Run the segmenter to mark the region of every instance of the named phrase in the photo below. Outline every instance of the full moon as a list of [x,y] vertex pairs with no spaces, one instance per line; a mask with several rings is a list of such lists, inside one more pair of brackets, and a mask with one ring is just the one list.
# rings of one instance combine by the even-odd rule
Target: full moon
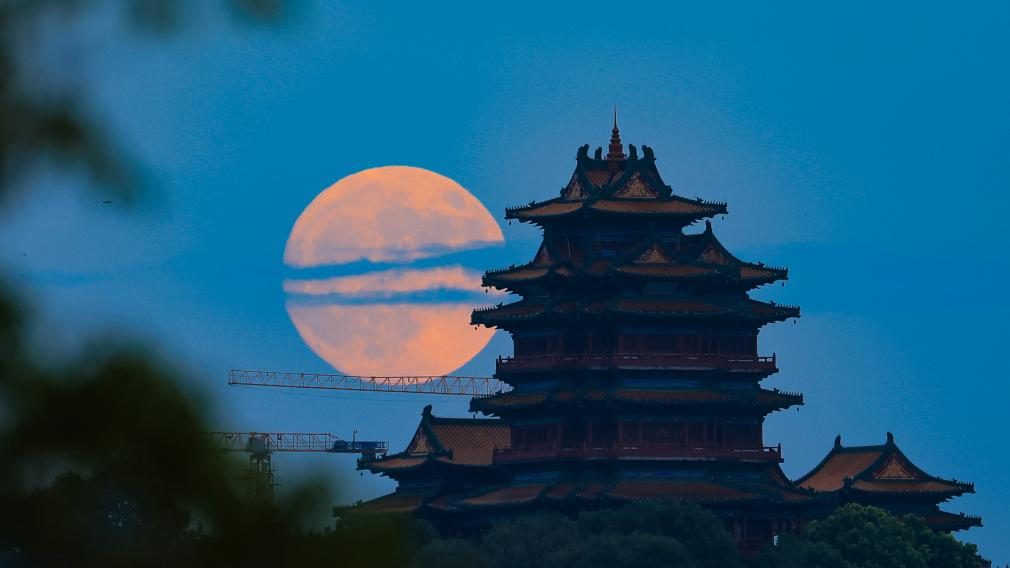
[[[484,348],[494,331],[469,325],[469,309],[485,297],[480,288],[480,272],[436,259],[449,253],[501,245],[505,241],[500,228],[480,201],[455,181],[425,169],[403,166],[389,166],[365,170],[342,179],[320,193],[305,209],[294,224],[284,254],[285,264],[294,269],[313,269],[314,278],[290,278],[284,282],[288,314],[303,340],[313,352],[342,373],[361,376],[444,375],[458,369]],[[360,261],[383,264],[383,268],[327,278],[315,274],[328,267],[338,270]],[[423,267],[413,267],[412,262],[428,258]],[[454,301],[439,298],[449,295]]]
[[424,169],[402,166],[388,166],[365,170],[342,179],[319,194],[297,219],[286,246],[284,258],[286,264],[293,267],[309,267],[350,262],[363,259],[375,262],[403,262],[450,252],[503,243],[504,239],[500,228],[479,200],[452,179]]

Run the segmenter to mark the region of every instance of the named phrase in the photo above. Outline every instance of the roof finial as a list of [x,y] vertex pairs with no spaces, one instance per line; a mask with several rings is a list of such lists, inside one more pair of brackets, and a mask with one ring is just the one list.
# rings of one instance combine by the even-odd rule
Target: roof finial
[[612,162],[623,161],[626,157],[623,151],[623,145],[621,141],[617,120],[617,107],[615,103],[614,110],[614,123],[612,131],[612,135],[609,146],[609,152],[606,157],[608,161]]

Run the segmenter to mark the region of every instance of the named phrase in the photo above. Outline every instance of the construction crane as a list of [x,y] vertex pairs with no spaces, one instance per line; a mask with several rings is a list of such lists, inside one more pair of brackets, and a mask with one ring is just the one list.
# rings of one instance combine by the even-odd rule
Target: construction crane
[[333,374],[286,372],[232,369],[229,373],[228,383],[232,385],[352,391],[383,392],[413,394],[475,396],[487,395],[511,389],[507,384],[497,379],[490,377],[440,375],[442,376],[361,376]]
[[272,502],[274,489],[279,484],[275,474],[276,469],[272,463],[272,454],[280,452],[291,453],[343,453],[360,454],[366,458],[387,454],[388,448],[386,442],[356,440],[356,429],[351,441],[344,440],[335,435],[327,433],[272,433],[252,432],[248,433],[228,432],[212,432],[208,434],[216,445],[224,451],[241,451],[249,454],[249,465],[246,475],[247,492],[252,499]]

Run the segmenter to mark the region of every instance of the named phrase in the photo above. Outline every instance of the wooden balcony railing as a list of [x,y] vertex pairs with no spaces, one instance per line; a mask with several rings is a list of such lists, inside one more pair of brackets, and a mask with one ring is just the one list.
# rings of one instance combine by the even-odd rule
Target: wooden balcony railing
[[750,449],[686,447],[666,445],[632,446],[623,444],[606,447],[595,447],[588,445],[576,448],[565,448],[553,446],[541,447],[530,447],[510,449],[494,449],[494,461],[497,463],[550,460],[568,460],[638,458],[660,459],[664,458],[673,459],[727,460],[781,462],[781,444],[776,446],[766,446]]
[[773,372],[777,370],[775,353],[771,356],[756,356],[732,354],[648,354],[618,353],[613,355],[593,354],[567,355],[556,354],[534,355],[511,357],[500,357],[497,362],[497,370],[506,372],[575,369],[652,368],[721,369],[742,372]]

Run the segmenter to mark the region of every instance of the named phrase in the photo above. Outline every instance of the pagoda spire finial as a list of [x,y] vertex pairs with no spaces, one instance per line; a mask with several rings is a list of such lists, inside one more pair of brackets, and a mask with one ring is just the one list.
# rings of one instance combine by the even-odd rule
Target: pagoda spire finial
[[617,106],[615,103],[614,110],[614,120],[611,139],[609,146],[609,151],[606,157],[607,161],[614,162],[623,161],[626,157],[623,151],[623,145],[620,136],[617,120]]

